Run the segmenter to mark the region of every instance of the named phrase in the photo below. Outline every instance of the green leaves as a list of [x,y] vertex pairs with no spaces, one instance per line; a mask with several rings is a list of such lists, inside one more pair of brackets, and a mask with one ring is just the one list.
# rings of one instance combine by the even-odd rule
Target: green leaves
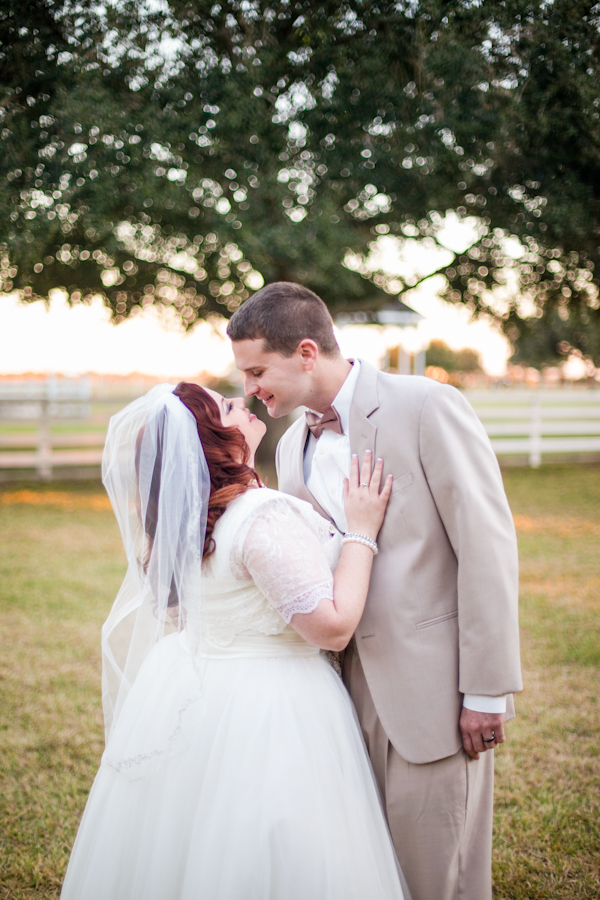
[[[230,313],[263,280],[298,280],[322,294],[333,310],[385,303],[385,293],[341,264],[348,249],[360,255],[378,233],[399,234],[410,225],[417,235],[429,236],[448,209],[479,220],[479,237],[471,251],[445,266],[449,299],[504,318],[511,335],[522,316],[563,305],[567,286],[573,303],[593,306],[597,293],[599,190],[598,10],[593,5],[562,0],[553,3],[457,2],[294,2],[212,3],[170,0],[162,6],[125,2],[105,7],[64,2],[6,6],[0,14],[0,147],[0,237],[5,246],[3,278],[30,299],[63,285],[74,298],[102,292],[117,320],[151,299],[176,306],[187,325],[213,312]],[[508,237],[517,238],[521,253],[506,253]],[[546,271],[556,260],[561,273]]]

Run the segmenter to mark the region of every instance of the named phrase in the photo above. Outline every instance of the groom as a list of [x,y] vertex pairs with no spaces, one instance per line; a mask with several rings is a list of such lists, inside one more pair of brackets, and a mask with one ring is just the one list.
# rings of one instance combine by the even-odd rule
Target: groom
[[394,476],[393,490],[381,531],[365,613],[344,656],[343,674],[357,711],[386,810],[393,841],[414,900],[491,900],[491,861],[494,747],[504,741],[504,720],[514,715],[511,693],[521,690],[517,612],[517,555],[515,535],[498,465],[484,430],[460,391],[425,378],[383,374],[364,361],[344,359],[334,338],[332,318],[323,302],[304,286],[278,281],[256,292],[232,317],[228,327],[237,366],[244,374],[246,394],[261,399],[272,417],[284,416],[300,405],[310,409],[286,431],[277,449],[279,489],[307,501],[346,532],[342,493],[352,455],[371,450]]

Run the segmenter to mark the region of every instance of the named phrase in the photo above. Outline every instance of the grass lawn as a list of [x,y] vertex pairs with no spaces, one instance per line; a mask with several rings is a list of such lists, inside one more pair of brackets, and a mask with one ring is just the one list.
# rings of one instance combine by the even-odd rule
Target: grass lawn
[[509,740],[497,754],[497,781],[494,874],[496,897],[511,900],[599,899],[600,893],[600,466],[565,466],[505,470],[505,485],[518,526],[521,564],[521,628],[525,691],[517,698],[518,718],[508,725]]
[[[102,750],[99,632],[123,576],[124,557],[115,520],[100,502],[88,509],[85,498],[100,491],[98,483],[41,486],[28,484],[19,504],[2,502],[20,486],[4,484],[0,502],[0,635],[3,650],[0,665],[0,900],[46,900],[57,898],[73,838]],[[547,466],[536,471],[517,469],[505,471],[505,482],[519,531],[522,575],[521,612],[525,691],[517,700],[518,718],[508,726],[509,740],[497,753],[497,790],[494,865],[495,898],[505,900],[597,900],[600,894],[600,729],[598,672],[600,665],[600,466]],[[32,503],[31,490],[51,501]]]

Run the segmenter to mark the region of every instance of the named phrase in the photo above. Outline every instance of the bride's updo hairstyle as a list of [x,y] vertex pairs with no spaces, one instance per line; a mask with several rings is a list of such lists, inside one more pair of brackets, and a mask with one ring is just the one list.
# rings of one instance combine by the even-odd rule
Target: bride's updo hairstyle
[[247,465],[250,454],[250,449],[241,431],[236,427],[227,427],[222,424],[218,403],[201,387],[192,383],[180,382],[173,392],[190,411],[194,416],[210,474],[210,493],[204,550],[204,558],[210,556],[215,551],[215,542],[212,535],[216,524],[230,502],[247,490],[253,482],[261,483],[256,471]]

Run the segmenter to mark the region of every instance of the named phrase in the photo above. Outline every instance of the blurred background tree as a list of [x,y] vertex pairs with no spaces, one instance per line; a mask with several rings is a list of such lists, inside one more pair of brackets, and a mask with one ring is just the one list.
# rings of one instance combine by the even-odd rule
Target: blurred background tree
[[432,340],[426,350],[426,359],[427,365],[434,366],[443,369],[448,373],[455,372],[472,372],[481,371],[480,356],[476,350],[469,348],[464,348],[457,351],[453,350],[442,340]]
[[588,359],[598,365],[600,361],[600,317],[590,312],[589,306],[582,303],[575,305],[560,304],[546,310],[541,318],[532,317],[518,322],[518,338],[516,351],[511,358],[511,362],[537,367],[552,366],[573,354],[582,358]]
[[322,295],[334,311],[382,305],[386,288],[400,294],[414,287],[417,276],[403,281],[342,264],[349,250],[360,261],[378,235],[395,235],[400,250],[408,237],[439,246],[448,210],[473,222],[473,244],[438,270],[446,277],[446,299],[500,319],[518,354],[551,362],[577,349],[600,365],[598,278],[600,211],[600,7],[581,0],[405,0],[252,1],[166,0],[161,4],[123,0],[104,6],[88,0],[5,0],[0,11],[0,230],[2,286],[32,300],[64,286],[73,302],[100,292],[117,322],[153,302],[175,309],[186,326],[216,311],[228,316],[264,280],[300,280]]

